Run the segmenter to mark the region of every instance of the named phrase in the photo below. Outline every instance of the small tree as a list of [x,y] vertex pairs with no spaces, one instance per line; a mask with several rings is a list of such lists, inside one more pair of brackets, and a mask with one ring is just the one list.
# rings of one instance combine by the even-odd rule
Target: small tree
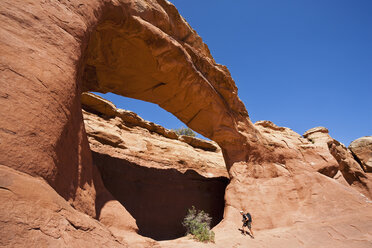
[[204,242],[214,242],[215,235],[213,231],[210,230],[210,226],[212,218],[210,217],[208,213],[206,213],[202,210],[196,210],[194,206],[192,206],[192,208],[188,210],[188,212],[184,219],[182,224],[186,229],[186,234],[189,234],[193,236],[193,238],[199,241]]
[[184,135],[194,137],[197,135],[193,130],[189,128],[181,127],[182,128],[175,129],[174,132],[178,135]]

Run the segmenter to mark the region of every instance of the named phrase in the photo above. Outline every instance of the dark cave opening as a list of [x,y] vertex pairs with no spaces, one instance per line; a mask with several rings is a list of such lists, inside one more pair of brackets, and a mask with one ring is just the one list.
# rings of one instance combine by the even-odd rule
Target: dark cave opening
[[212,217],[212,227],[218,224],[223,219],[224,205],[224,198],[225,190],[229,181],[226,177],[208,178],[204,177],[193,170],[187,170],[184,174],[175,169],[161,169],[144,167],[126,160],[116,158],[103,154],[92,152],[94,162],[99,169],[105,186],[111,193],[128,211],[136,220],[137,225],[139,229],[139,234],[159,241],[173,239],[181,237],[185,235],[185,229],[181,224],[187,212],[193,205],[197,209],[203,210]]

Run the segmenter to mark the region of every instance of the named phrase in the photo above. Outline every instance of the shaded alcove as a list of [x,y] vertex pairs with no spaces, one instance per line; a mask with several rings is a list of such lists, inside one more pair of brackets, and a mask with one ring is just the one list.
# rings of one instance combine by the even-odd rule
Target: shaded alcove
[[144,167],[134,163],[121,159],[116,158],[103,154],[92,152],[94,162],[99,169],[105,186],[111,193],[129,212],[136,220],[137,225],[139,229],[139,234],[158,240],[164,240],[177,238],[185,235],[185,230],[182,225],[182,221],[186,214],[188,209],[193,206],[210,214],[212,218],[212,226],[218,224],[223,218],[225,190],[229,180],[225,177],[211,178],[204,177],[192,170],[187,170],[184,174],[174,169],[161,169]]

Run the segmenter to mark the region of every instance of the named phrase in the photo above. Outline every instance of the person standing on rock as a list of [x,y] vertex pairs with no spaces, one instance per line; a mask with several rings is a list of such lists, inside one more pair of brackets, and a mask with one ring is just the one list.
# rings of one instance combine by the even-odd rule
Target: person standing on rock
[[248,228],[250,233],[246,232],[253,238],[254,238],[252,228],[252,218],[250,213],[248,211],[245,215],[243,211],[240,211],[240,213],[242,216],[243,217],[242,222],[243,222],[242,229],[242,233],[245,235],[244,227],[247,227]]

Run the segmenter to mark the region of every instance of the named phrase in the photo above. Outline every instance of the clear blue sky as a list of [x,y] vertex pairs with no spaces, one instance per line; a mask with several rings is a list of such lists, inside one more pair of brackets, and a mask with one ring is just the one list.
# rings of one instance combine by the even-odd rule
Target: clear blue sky
[[[237,0],[231,1],[213,0],[171,0],[181,14],[198,33],[209,47],[216,62],[227,66],[239,89],[239,96],[245,104],[253,122],[260,120],[269,120],[278,125],[288,127],[301,134],[314,126],[324,126],[328,128],[332,137],[348,145],[353,140],[362,136],[372,135],[372,0]],[[109,94],[103,96],[114,102],[118,107],[134,111],[144,118],[169,128],[176,128],[184,125],[173,116],[156,105]]]

